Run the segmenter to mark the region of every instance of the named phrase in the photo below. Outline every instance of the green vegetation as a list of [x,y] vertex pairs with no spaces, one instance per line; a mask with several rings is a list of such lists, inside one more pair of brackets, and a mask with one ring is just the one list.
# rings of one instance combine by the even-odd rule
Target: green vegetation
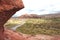
[[[50,18],[52,19],[48,18],[50,19],[26,19],[26,23],[23,25],[17,28],[16,31],[21,32],[26,34],[30,34],[34,35],[37,34],[41,34],[54,35],[60,35],[60,18]],[[9,29],[21,23],[19,22],[22,22],[22,20],[20,19],[11,19],[4,25]]]
[[60,35],[60,18],[55,18],[51,19],[27,19],[26,23],[25,24],[18,28],[17,29],[18,32],[21,32],[27,34],[34,34],[32,35],[38,34],[42,34],[55,35]]
[[19,24],[20,24],[21,20],[17,18],[18,19],[15,18],[11,18],[10,21],[9,19],[5,25],[5,27],[9,29]]

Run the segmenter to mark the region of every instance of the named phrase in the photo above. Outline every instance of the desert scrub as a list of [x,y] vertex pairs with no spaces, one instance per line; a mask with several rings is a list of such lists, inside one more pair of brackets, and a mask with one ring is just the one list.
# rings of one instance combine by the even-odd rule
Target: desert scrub
[[21,24],[22,20],[18,18],[11,18],[10,21],[9,19],[5,25],[5,27],[9,29],[19,24]]
[[16,30],[23,33],[28,34],[41,34],[54,35],[60,35],[60,23],[57,18],[55,21],[52,19],[47,20],[49,19],[28,19],[25,24],[18,28]]

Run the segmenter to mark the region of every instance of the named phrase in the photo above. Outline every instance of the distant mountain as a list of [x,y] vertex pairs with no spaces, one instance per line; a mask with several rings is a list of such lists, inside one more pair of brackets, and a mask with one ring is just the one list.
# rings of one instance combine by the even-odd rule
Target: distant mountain
[[60,17],[60,13],[56,13],[52,14],[47,14],[43,15],[31,14],[24,14],[19,17],[22,18],[51,18]]
[[42,18],[60,18],[60,13],[53,13],[55,14],[51,14],[41,15]]
[[23,14],[25,15],[21,15],[20,18],[40,18],[38,16],[40,15],[34,14]]

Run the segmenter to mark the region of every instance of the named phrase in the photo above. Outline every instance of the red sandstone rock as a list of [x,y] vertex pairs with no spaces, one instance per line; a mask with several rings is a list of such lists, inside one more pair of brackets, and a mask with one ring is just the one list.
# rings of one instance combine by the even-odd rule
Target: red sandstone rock
[[14,14],[16,13],[14,12],[18,12],[17,11],[22,9],[24,7],[22,1],[20,0],[0,0],[0,40],[4,40],[4,25],[9,18]]
[[22,36],[24,35],[17,33],[19,32],[15,32],[11,30],[5,30],[5,40],[8,40],[6,39],[11,40],[27,40]]
[[0,12],[12,9],[17,8],[21,9],[21,8],[25,7],[24,6],[22,2],[22,0],[0,0]]

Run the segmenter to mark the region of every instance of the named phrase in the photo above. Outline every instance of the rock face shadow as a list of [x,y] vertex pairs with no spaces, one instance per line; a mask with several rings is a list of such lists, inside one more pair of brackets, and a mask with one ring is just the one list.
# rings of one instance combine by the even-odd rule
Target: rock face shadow
[[24,7],[22,0],[0,0],[0,40],[4,40],[4,25],[8,20],[11,16],[15,14],[15,12],[18,12],[16,11],[23,9],[21,8],[25,8]]

